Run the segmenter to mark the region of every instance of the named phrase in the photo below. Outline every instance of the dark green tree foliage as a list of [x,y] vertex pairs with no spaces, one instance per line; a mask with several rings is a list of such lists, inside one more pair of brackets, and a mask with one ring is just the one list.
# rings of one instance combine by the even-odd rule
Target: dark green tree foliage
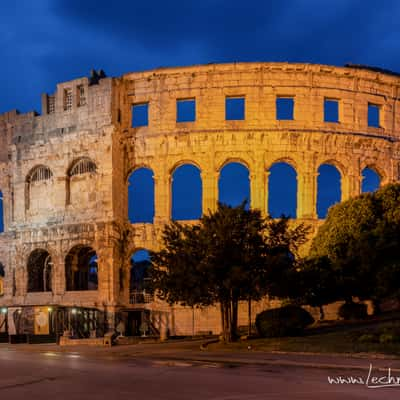
[[348,200],[331,208],[325,221],[313,242],[310,253],[311,257],[328,257],[336,278],[337,290],[337,299],[343,299],[350,303],[352,296],[356,296],[362,299],[371,298],[377,306],[383,298],[390,296],[400,297],[400,255],[399,251],[400,241],[400,184],[392,184],[384,187],[372,194],[364,194],[356,198]]
[[313,307],[318,307],[320,311],[320,319],[323,320],[324,316],[323,306],[331,303],[337,300],[337,282],[336,275],[333,269],[330,261],[328,257],[323,256],[321,257],[311,257],[302,260],[298,268],[295,270],[290,278],[292,282],[293,287],[290,291],[289,297],[296,299],[299,303],[309,305]]
[[261,337],[272,337],[295,336],[300,335],[308,325],[312,324],[314,320],[310,313],[298,306],[292,305],[282,307],[263,311],[256,316],[256,327]]
[[231,341],[236,339],[238,300],[257,300],[271,291],[275,293],[279,293],[282,282],[271,281],[276,279],[281,280],[284,275],[283,271],[290,269],[294,262],[298,246],[306,240],[307,229],[302,225],[290,229],[286,218],[280,220],[264,219],[258,210],[245,210],[245,203],[235,208],[220,203],[217,211],[201,218],[198,225],[184,225],[174,221],[165,227],[163,234],[164,249],[151,254],[153,268],[152,275],[153,284],[160,297],[170,303],[179,303],[191,306],[205,306],[220,303],[224,341]]

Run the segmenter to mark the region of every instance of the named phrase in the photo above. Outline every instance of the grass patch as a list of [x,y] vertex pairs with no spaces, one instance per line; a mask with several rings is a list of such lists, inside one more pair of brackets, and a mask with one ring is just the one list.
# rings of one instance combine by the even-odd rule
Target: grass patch
[[251,339],[230,344],[217,343],[209,345],[209,350],[239,350],[248,351],[251,345],[251,350],[260,351],[310,352],[321,353],[377,353],[400,356],[400,321],[396,320],[386,321],[382,319],[358,324],[335,324],[314,327],[306,330],[303,336],[276,338],[259,338]]

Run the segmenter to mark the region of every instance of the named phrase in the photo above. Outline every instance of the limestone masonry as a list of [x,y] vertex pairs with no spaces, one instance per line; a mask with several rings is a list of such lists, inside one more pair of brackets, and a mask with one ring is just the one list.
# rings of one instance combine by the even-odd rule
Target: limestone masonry
[[[201,170],[203,212],[216,209],[219,171],[229,162],[241,162],[250,171],[251,206],[267,213],[269,168],[276,162],[287,162],[297,171],[297,219],[317,227],[316,203],[318,167],[325,163],[333,165],[340,171],[342,200],[358,195],[361,190],[362,169],[369,167],[378,173],[382,184],[399,180],[400,142],[400,76],[367,68],[283,63],[233,63],[161,69],[127,74],[117,78],[109,78],[101,71],[84,78],[58,84],[53,95],[42,95],[42,114],[10,112],[0,115],[0,187],[4,201],[4,232],[0,236],[0,261],[4,270],[0,301],[0,331],[13,335],[58,335],[66,332],[77,337],[99,334],[115,327],[124,334],[168,332],[173,335],[220,331],[218,307],[199,310],[178,306],[172,307],[145,293],[132,295],[130,257],[137,249],[159,249],[163,225],[171,219],[171,177],[176,168],[184,164],[192,164]],[[150,168],[154,173],[155,211],[153,223],[130,223],[128,217],[128,176],[140,167]],[[244,98],[245,111],[244,120],[225,120],[226,97]],[[195,100],[195,122],[176,122],[177,100],[190,99]],[[276,98],[293,98],[294,111],[293,120],[278,120],[276,114]],[[139,127],[132,127],[132,105],[147,105],[148,122]],[[324,103],[327,99],[338,103],[338,122],[324,122]],[[368,126],[368,106],[374,106],[380,118],[377,126]],[[253,316],[272,302],[267,300],[254,305]],[[239,324],[247,324],[247,305],[242,306]]]

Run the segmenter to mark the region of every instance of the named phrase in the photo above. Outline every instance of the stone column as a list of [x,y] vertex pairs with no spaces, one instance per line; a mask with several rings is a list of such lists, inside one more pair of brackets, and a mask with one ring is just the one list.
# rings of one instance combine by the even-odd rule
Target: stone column
[[254,172],[250,176],[250,195],[251,199],[250,204],[252,209],[259,209],[264,216],[267,212],[267,205],[266,201],[267,197],[267,190],[269,171],[264,171],[262,164],[261,167],[256,168]]
[[119,286],[117,277],[118,271],[118,263],[119,259],[118,255],[115,250],[112,246],[104,247],[99,250],[97,254],[98,256],[98,289],[99,299],[104,303],[112,306],[116,304],[119,294]]
[[202,186],[202,214],[204,215],[209,212],[215,212],[217,208],[218,196],[218,183],[219,173],[211,169],[210,169],[201,172]]
[[154,173],[155,207],[155,214],[154,223],[166,223],[171,217],[171,180],[169,174],[161,170]]
[[316,204],[317,206],[317,180],[318,174],[314,172],[310,169],[303,171],[298,171],[297,180],[297,218],[302,219],[316,219],[317,217]]
[[52,265],[52,291],[55,296],[59,296],[65,293],[66,288],[65,265],[65,260],[62,256],[52,255],[52,261],[51,259]]
[[350,174],[352,175],[348,175],[342,176],[341,181],[341,201],[344,201],[357,196],[361,193],[361,184],[362,178],[360,174]]

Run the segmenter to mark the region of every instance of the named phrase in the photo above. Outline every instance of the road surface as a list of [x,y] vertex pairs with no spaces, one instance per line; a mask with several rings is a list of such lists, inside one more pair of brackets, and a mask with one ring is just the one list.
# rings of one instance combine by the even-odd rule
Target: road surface
[[[211,355],[189,357],[189,352],[180,360],[175,357],[169,357],[167,352],[149,351],[149,356],[144,352],[133,353],[101,350],[88,352],[71,349],[60,351],[51,351],[43,347],[24,347],[0,345],[0,400],[10,400],[19,399],[28,400],[41,399],[63,400],[120,399],[160,400],[164,399],[179,400],[241,400],[276,399],[284,400],[297,399],[349,400],[362,399],[400,399],[400,386],[388,388],[382,387],[387,373],[383,367],[387,361],[381,359],[370,374],[370,386],[372,377],[381,378],[380,388],[368,388],[366,384],[334,384],[328,382],[328,378],[350,378],[367,380],[369,360],[351,360],[322,358],[321,367],[317,365],[311,366],[312,357],[308,357],[303,366],[299,357],[289,355],[285,356],[274,355],[270,357],[254,356],[255,363],[247,362],[241,363],[241,355],[234,357],[236,362],[228,362],[230,355],[224,355],[226,361],[210,361]],[[393,380],[398,376],[400,382],[400,370],[395,369],[391,372]],[[251,360],[252,354],[245,354],[245,360]],[[386,365],[394,367],[392,362],[388,361]],[[262,364],[263,359],[268,361]]]

